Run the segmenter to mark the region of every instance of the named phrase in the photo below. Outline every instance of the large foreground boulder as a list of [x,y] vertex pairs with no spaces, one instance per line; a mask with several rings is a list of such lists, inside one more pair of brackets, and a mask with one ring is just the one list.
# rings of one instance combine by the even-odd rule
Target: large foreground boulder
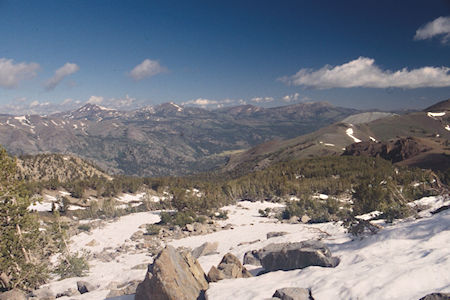
[[197,260],[188,252],[178,252],[173,246],[168,246],[161,251],[152,264],[148,266],[148,270],[144,281],[137,286],[135,300],[192,300],[201,298],[205,291],[208,287],[208,283],[204,272]]
[[217,268],[213,266],[208,273],[208,278],[209,282],[216,282],[223,279],[241,278],[245,278],[252,277],[251,273],[244,267],[242,265],[238,258],[230,253],[226,253]]
[[265,270],[267,272],[279,270],[289,270],[306,268],[310,266],[335,267],[339,264],[340,260],[336,257],[332,257],[331,252],[327,246],[320,242],[313,240],[293,243],[270,244],[259,251],[259,256],[262,266]]

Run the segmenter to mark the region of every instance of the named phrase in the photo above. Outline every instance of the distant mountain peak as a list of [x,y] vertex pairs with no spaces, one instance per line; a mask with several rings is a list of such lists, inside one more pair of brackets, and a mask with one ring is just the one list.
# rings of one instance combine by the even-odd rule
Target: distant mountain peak
[[88,103],[86,104],[75,111],[81,112],[90,111],[116,111],[116,109],[109,108],[95,104]]
[[155,111],[160,112],[181,112],[185,109],[183,107],[173,102],[166,102],[168,103],[163,103],[155,107]]

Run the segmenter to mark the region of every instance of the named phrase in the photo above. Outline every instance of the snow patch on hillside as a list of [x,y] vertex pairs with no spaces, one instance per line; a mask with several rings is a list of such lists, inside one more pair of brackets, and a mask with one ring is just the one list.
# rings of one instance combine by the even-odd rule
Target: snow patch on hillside
[[445,115],[447,113],[443,112],[427,112],[427,114],[428,116],[433,118],[434,117],[441,117]]
[[346,133],[349,137],[353,139],[355,143],[360,143],[361,141],[361,140],[353,136],[354,132],[352,128],[348,128],[346,131]]

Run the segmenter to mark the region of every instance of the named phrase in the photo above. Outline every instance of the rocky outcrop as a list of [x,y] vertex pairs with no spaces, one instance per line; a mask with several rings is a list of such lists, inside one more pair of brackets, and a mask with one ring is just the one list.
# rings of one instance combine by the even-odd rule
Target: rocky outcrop
[[318,241],[314,241],[307,241],[292,243],[270,244],[259,251],[259,258],[260,256],[262,266],[265,270],[267,272],[279,270],[285,270],[301,269],[310,266],[335,267],[339,264],[340,260],[336,257],[332,257],[331,252],[324,244]]
[[420,299],[421,300],[450,300],[450,293],[431,293],[433,294],[429,294]]
[[242,265],[238,258],[230,253],[226,253],[217,268],[213,266],[208,273],[208,278],[209,282],[216,282],[223,279],[240,278],[245,278],[252,277],[251,273],[244,267]]
[[8,291],[0,294],[0,300],[25,300],[27,299],[25,294],[21,291],[17,289],[13,289],[13,290]]
[[149,299],[156,300],[189,300],[201,298],[204,292],[208,287],[208,283],[204,272],[197,260],[188,252],[178,252],[173,246],[168,246],[162,250],[151,265],[149,265],[145,280],[138,285],[135,298],[137,300],[145,300]]
[[216,242],[212,243],[208,242],[205,242],[205,243],[198,247],[193,250],[192,249],[192,253],[193,257],[198,258],[202,256],[207,255],[217,254],[218,243]]
[[386,142],[381,142],[365,141],[352,144],[346,147],[343,155],[358,156],[380,157],[384,159],[392,161],[394,163],[402,161],[415,156],[423,152],[425,152],[432,149],[421,143],[418,139],[410,137],[402,138],[392,141]]
[[277,299],[286,300],[313,300],[310,289],[301,288],[297,288],[291,287],[289,288],[283,288],[276,290],[276,291],[272,297]]

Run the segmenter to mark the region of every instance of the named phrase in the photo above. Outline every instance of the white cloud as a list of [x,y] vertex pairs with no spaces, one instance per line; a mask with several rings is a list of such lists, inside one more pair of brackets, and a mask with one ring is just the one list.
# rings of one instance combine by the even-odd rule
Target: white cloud
[[35,100],[36,101],[32,101],[29,106],[31,108],[38,106],[39,106],[40,102],[39,104],[39,101]]
[[250,100],[251,101],[257,103],[266,103],[271,102],[275,100],[273,97],[255,97]]
[[149,59],[145,59],[145,60],[136,66],[130,71],[129,76],[131,76],[135,81],[141,80],[146,77],[148,77],[156,75],[160,73],[166,72],[168,70],[165,67],[160,65],[158,61],[151,60]]
[[191,100],[181,103],[184,105],[191,105],[204,106],[217,105],[219,101],[213,100],[202,98],[197,98],[199,99]]
[[40,68],[39,64],[35,63],[27,63],[23,62],[19,63],[15,63],[12,59],[0,58],[0,87],[9,88],[13,88],[17,86],[21,80],[33,78],[36,75],[36,71]]
[[440,17],[430,22],[429,22],[418,29],[414,37],[415,40],[421,40],[430,39],[436,36],[441,36],[443,44],[450,41],[450,17]]
[[93,104],[101,104],[103,102],[104,98],[100,96],[90,96],[90,97],[86,103]]
[[370,58],[360,57],[357,59],[335,67],[327,65],[318,70],[302,69],[295,74],[291,76],[280,78],[281,81],[291,85],[310,87],[319,89],[364,87],[375,88],[391,88],[389,87],[410,89],[428,87],[446,87],[450,86],[450,67],[425,67],[409,70],[405,68],[396,71],[384,70],[375,65],[375,60]]
[[182,103],[182,105],[188,105],[199,106],[203,108],[220,108],[226,106],[233,105],[237,104],[239,100],[229,99],[217,100],[202,98],[198,98],[196,99],[190,100]]
[[110,108],[121,109],[126,109],[131,108],[136,106],[136,98],[134,98],[130,97],[127,93],[124,98],[112,98],[104,101],[103,104],[108,107]]
[[63,66],[56,70],[54,76],[47,81],[45,85],[47,90],[51,90],[53,89],[66,77],[77,72],[79,70],[79,66],[76,64],[67,62],[67,63],[63,65]]
[[299,99],[299,95],[300,97],[299,93],[293,93],[295,94],[285,95],[286,96],[282,97],[282,101],[287,102],[291,102],[300,100]]

